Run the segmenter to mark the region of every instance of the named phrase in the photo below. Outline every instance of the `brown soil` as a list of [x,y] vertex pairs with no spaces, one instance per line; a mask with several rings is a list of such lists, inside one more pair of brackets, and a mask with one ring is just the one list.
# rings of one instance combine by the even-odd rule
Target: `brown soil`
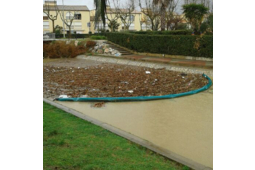
[[[77,64],[71,65],[76,67],[71,67],[65,61],[61,64],[57,63],[45,64],[43,68],[44,75],[43,76],[43,87],[44,97],[57,97],[60,95],[67,95],[71,97],[120,97],[143,96],[158,96],[170,94],[175,94],[185,92],[203,87],[208,83],[207,79],[201,75],[195,74],[187,74],[179,72],[170,71],[163,69],[157,69],[142,67],[131,66],[111,64],[107,64],[95,65],[95,63],[89,66],[85,64],[83,66],[79,61],[80,67],[77,67]],[[146,74],[146,70],[150,72],[150,74]]]

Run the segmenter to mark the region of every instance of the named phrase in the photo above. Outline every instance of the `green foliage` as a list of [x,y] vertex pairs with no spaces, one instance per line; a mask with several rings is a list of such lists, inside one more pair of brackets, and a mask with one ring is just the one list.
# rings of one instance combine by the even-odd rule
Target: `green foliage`
[[59,34],[57,35],[62,34],[62,28],[64,28],[58,25],[56,26],[55,27],[55,34]]
[[201,25],[200,30],[200,32],[204,33],[204,31],[205,33],[208,27],[207,23],[205,22],[204,21]]
[[181,169],[184,170],[190,170],[190,168],[186,166],[185,166]]
[[111,32],[116,32],[114,31],[118,30],[118,28],[120,24],[115,20],[110,20],[108,24],[108,26],[111,30]]
[[182,6],[183,8],[183,12],[185,16],[189,21],[193,28],[195,33],[199,33],[200,31],[200,27],[204,17],[207,13],[209,9],[202,4],[197,4],[191,3],[193,4],[187,4]]
[[181,35],[142,35],[127,33],[108,33],[104,35],[106,35],[108,40],[125,47],[138,52],[143,52],[156,53],[174,55],[180,55],[189,56],[204,57],[213,58],[213,36],[206,35],[204,36]]
[[176,26],[176,30],[187,30],[188,28],[187,24],[185,23],[180,23]]
[[192,33],[192,31],[190,30],[175,30],[171,31],[143,31],[131,32],[129,33],[139,34],[154,35],[191,35]]
[[114,134],[107,130],[67,113],[48,104],[43,103],[43,169],[47,170],[50,169],[85,170],[89,169],[112,170],[127,170],[131,169],[148,170],[153,170],[157,169],[164,170],[183,170],[184,166],[147,149],[131,142],[126,139]]
[[211,34],[213,33],[213,14],[210,14],[206,20],[206,21],[201,24],[200,30],[202,33]]
[[207,19],[208,28],[209,28],[212,33],[213,31],[213,14],[210,14]]
[[[90,34],[71,34],[71,38],[89,38]],[[63,34],[57,34],[56,33],[55,38],[63,38]],[[67,33],[65,36],[68,37]]]
[[90,37],[91,39],[96,40],[103,40],[108,39],[104,36],[98,36],[94,35]]
[[95,26],[100,20],[103,21],[104,26],[106,22],[105,21],[106,8],[107,0],[94,0],[94,4],[96,8],[95,13],[95,24],[96,22]]

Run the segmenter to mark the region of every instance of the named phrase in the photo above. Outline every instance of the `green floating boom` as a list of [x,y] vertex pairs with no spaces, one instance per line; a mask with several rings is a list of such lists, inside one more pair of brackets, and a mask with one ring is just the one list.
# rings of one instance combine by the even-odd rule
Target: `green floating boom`
[[83,101],[87,102],[92,101],[97,101],[112,102],[129,101],[145,101],[150,100],[167,99],[174,98],[183,96],[195,94],[199,92],[207,90],[212,85],[212,81],[211,80],[207,75],[203,74],[204,77],[208,79],[208,84],[204,86],[201,88],[194,90],[182,93],[175,94],[171,94],[160,96],[146,96],[128,97],[108,97],[90,98],[57,98],[53,100],[62,101]]

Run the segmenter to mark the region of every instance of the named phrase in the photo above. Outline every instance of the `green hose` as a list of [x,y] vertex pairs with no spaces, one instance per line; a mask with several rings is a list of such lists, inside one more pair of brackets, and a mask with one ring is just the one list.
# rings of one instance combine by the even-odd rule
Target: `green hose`
[[207,90],[212,85],[212,81],[211,80],[206,74],[201,75],[208,79],[208,84],[204,86],[201,88],[194,90],[182,93],[175,94],[171,94],[160,96],[146,96],[128,97],[108,97],[90,98],[57,98],[53,100],[62,101],[86,101],[86,102],[90,101],[94,102],[93,101],[113,102],[128,101],[142,101],[153,100],[164,99],[168,99],[178,97],[195,94],[199,92]]

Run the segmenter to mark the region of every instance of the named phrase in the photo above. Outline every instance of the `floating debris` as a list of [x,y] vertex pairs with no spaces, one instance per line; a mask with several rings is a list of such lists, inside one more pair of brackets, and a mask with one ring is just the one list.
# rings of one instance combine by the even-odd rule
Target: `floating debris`
[[93,104],[92,103],[92,107],[98,108],[105,107],[105,102],[101,102]]
[[68,98],[68,96],[66,95],[60,95],[59,98]]
[[200,74],[194,74],[190,73],[185,76],[181,76],[182,72],[171,71],[164,69],[156,69],[144,67],[131,66],[112,64],[104,64],[106,65],[87,66],[83,69],[80,69],[84,66],[78,65],[70,68],[70,66],[62,67],[46,66],[43,67],[44,74],[43,75],[43,91],[45,96],[52,96],[57,97],[64,94],[71,98],[80,97],[86,95],[92,98],[97,97],[120,97],[151,96],[156,96],[181,93],[200,88],[204,86],[208,83],[208,80]]
[[128,90],[129,93],[133,93],[133,90]]

